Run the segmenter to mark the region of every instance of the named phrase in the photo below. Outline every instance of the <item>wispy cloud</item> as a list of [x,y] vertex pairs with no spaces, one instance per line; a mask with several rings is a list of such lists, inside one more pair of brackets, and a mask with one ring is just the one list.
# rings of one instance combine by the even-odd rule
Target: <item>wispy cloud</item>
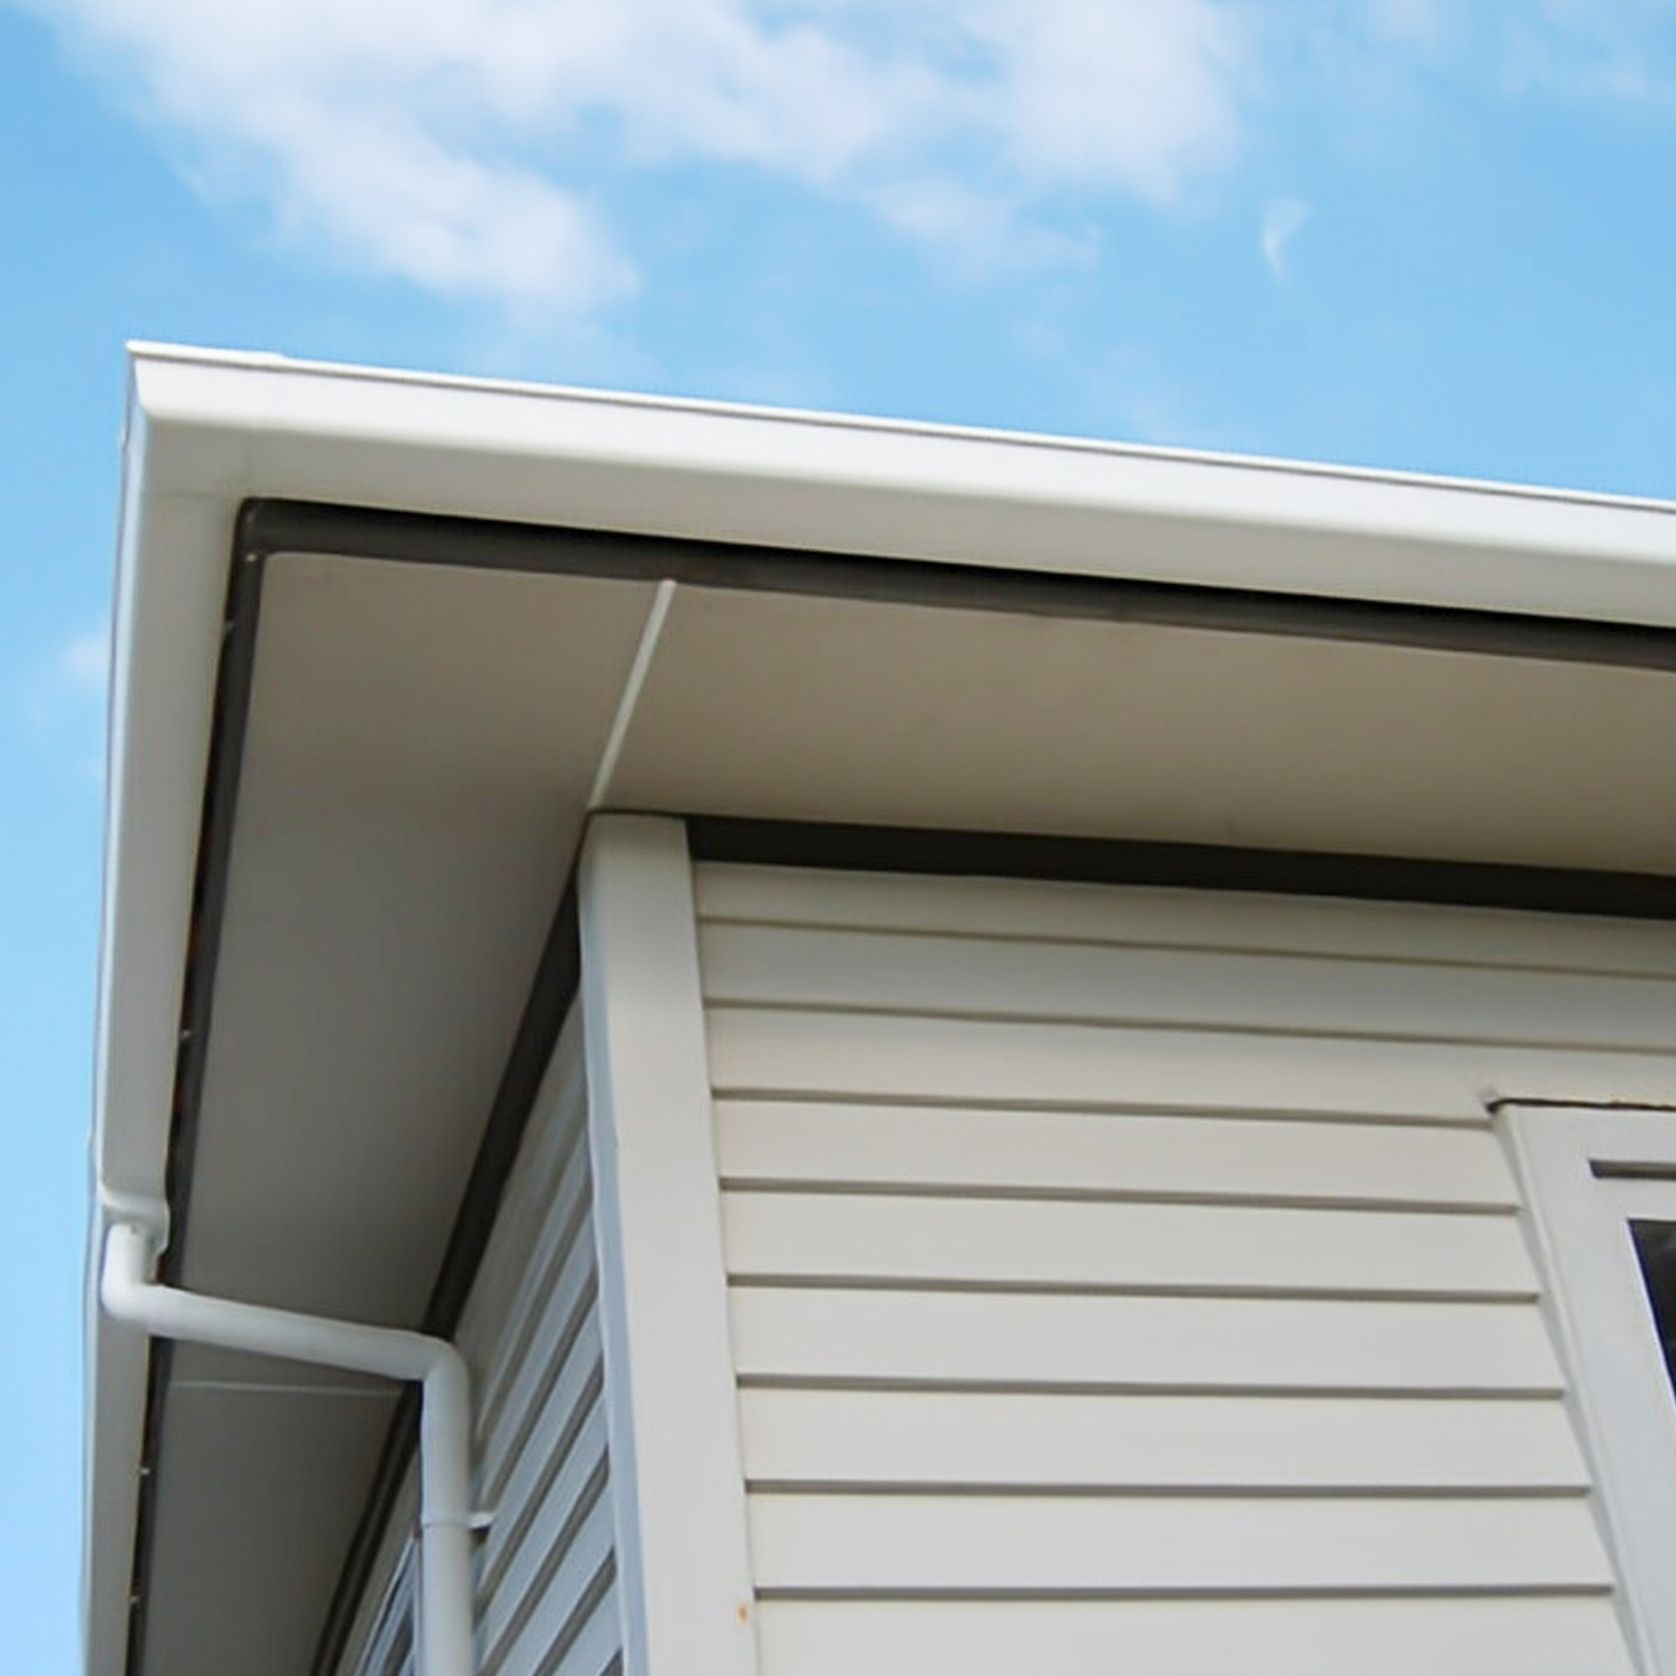
[[1237,156],[1254,70],[1250,41],[1230,0],[534,0],[81,0],[24,0],[53,19],[167,135],[203,191],[268,203],[278,230],[298,243],[449,296],[487,298],[509,309],[589,312],[633,292],[640,280],[634,255],[588,192],[590,158],[646,169],[699,162],[756,170],[864,208],[910,239],[965,260],[1005,248],[1055,193],[1113,194],[1166,205]]
[[[633,175],[698,165],[749,172],[861,209],[919,248],[968,271],[1089,259],[1088,217],[1114,198],[1175,207],[1234,170],[1300,64],[1363,62],[1393,76],[1422,61],[1505,92],[1645,98],[1676,59],[1676,0],[1339,0],[1308,7],[1281,0],[251,0],[0,0],[38,11],[124,91],[205,195],[263,205],[276,232],[303,252],[405,280],[443,298],[486,301],[507,321],[596,318],[645,284],[641,260],[600,190],[609,175],[613,201]],[[1264,241],[1275,269],[1296,226]]]
[[1284,281],[1287,275],[1287,255],[1290,244],[1311,217],[1312,207],[1301,200],[1284,197],[1272,200],[1265,206],[1262,217],[1259,244],[1264,261],[1275,281]]

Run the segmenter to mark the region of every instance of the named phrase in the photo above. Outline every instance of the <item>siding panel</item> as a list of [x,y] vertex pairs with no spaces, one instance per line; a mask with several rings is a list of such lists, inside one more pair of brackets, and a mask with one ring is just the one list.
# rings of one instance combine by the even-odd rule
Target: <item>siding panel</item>
[[1553,1395],[1563,1383],[1537,1306],[1184,1297],[1031,1296],[740,1287],[732,1300],[737,1371],[747,1381],[953,1384],[985,1387],[1411,1391],[1442,1394],[1467,1391]]
[[1550,1492],[1584,1490],[1590,1480],[1561,1401],[1481,1400],[1211,1396],[1058,1396],[1052,1402],[1017,1394],[750,1388],[740,1394],[747,1474],[752,1485],[855,1488],[944,1484],[952,1488],[1173,1489],[1183,1492],[1248,1489]]
[[847,1008],[980,1019],[1036,1018],[1099,1024],[1194,1024],[1241,1030],[1452,1042],[1573,1044],[1588,1024],[1590,1046],[1676,1053],[1676,978],[1591,977],[1596,1010],[1583,1020],[1575,1004],[1579,980],[1572,974],[1444,965],[1427,966],[1423,984],[1405,963],[1209,950],[1141,948],[780,927],[708,926],[700,943],[709,998],[716,1003]]
[[710,1064],[718,1096],[1131,1112],[1179,1112],[1321,1117],[1337,1121],[1435,1122],[1482,1126],[1484,1090],[1551,1089],[1587,1100],[1610,1099],[1657,1104],[1668,1100],[1676,1072],[1673,1056],[1530,1044],[1501,1047],[1321,1038],[1302,1043],[1281,1033],[1243,1034],[1197,1027],[1166,1029],[731,1006],[712,1010],[708,1021]]
[[1629,1671],[1612,1584],[1507,1161],[1487,1122],[1484,1093],[1520,1083],[1630,1099],[1667,1086],[1676,1067],[1676,932],[1543,916],[709,865],[698,870],[700,939],[761,1653],[766,1676],[959,1669],[968,1676],[1186,1676],[1236,1667],[1248,1676],[1453,1671],[1489,1676]]
[[1529,1501],[1474,1500],[1094,1497],[819,1496],[790,1494],[753,1496],[750,1515],[760,1588],[773,1593],[1204,1593],[1607,1588],[1610,1576],[1589,1508],[1578,1498]]
[[1394,1600],[1316,1599],[1303,1610],[1294,1599],[1089,1602],[764,1602],[757,1623],[766,1669],[806,1676],[919,1676],[945,1671],[967,1676],[1222,1676],[1442,1676],[1627,1676],[1630,1669],[1612,1601],[1602,1598],[1410,1598]]
[[1512,1216],[1386,1214],[1339,1209],[1038,1201],[974,1198],[735,1192],[725,1198],[726,1257],[734,1279],[851,1282],[1077,1290],[1412,1294],[1462,1298],[1535,1299],[1539,1283],[1520,1229]]
[[1506,1156],[1492,1134],[1415,1125],[1198,1117],[1194,1121],[1130,1113],[1023,1111],[719,1099],[716,1112],[718,1155],[723,1180],[730,1185],[780,1185],[818,1189],[940,1190],[1045,1195],[1260,1200],[1283,1202],[1515,1210],[1519,1196]]
[[1573,919],[1498,909],[1003,878],[972,879],[787,867],[704,864],[694,870],[698,912],[705,922],[778,925],[1062,942],[1211,949],[1456,965],[1676,977],[1676,947],[1665,925],[1635,920]]
[[[601,1676],[619,1653],[621,1636],[612,1584],[614,1555],[601,1358],[580,1017],[572,1012],[527,1131],[457,1336],[475,1377],[477,1502],[494,1516],[476,1555],[477,1653],[480,1676]],[[392,1591],[387,1579],[411,1576],[414,1485],[410,1475],[368,1596],[384,1601],[378,1615],[365,1611],[340,1668],[347,1676],[410,1676],[412,1588],[404,1582]]]

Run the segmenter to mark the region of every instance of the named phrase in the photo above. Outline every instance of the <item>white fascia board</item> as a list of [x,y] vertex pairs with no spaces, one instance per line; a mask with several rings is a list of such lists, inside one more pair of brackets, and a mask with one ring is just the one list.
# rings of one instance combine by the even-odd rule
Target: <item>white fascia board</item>
[[145,410],[131,397],[126,437],[113,621],[102,939],[95,1080],[95,1154],[102,1197],[122,1199],[126,1211],[161,1208],[162,1152],[168,1133],[197,852],[228,580],[227,567],[237,502],[212,494],[158,491],[151,470],[152,429]]
[[278,359],[146,348],[135,350],[136,389],[154,431],[152,481],[157,489],[194,494],[289,496],[429,512],[1077,574],[1676,626],[1676,504],[1048,438],[326,366]]
[[142,1333],[104,1318],[97,1301],[98,1269],[105,1231],[115,1217],[164,1222],[164,1184],[201,814],[235,505],[221,496],[157,491],[151,479],[151,425],[131,383],[123,451],[107,750],[107,806],[94,1083],[94,1208],[89,1224],[84,1482],[83,1621],[85,1669],[97,1676],[115,1676],[125,1664],[129,1585],[149,1353]]

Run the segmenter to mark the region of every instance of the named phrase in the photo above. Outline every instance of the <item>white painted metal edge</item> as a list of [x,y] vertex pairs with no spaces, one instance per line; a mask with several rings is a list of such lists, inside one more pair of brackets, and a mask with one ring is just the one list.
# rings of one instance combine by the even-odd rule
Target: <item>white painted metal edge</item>
[[1676,506],[1656,502],[1007,434],[340,368],[261,357],[196,354],[147,347],[135,349],[135,386],[153,432],[149,477],[153,489],[231,497],[256,493],[933,561],[1646,623],[1676,624]]
[[579,884],[584,1018],[600,1263],[607,1412],[626,1676],[700,1670],[707,1676],[756,1676],[757,1656],[744,1487],[690,864],[682,823],[660,818],[605,815],[592,820],[583,850]]
[[133,361],[280,371],[416,388],[489,392],[650,411],[727,416],[905,435],[953,437],[1120,457],[1228,465],[1355,481],[1480,490],[1492,493],[1576,503],[1670,511],[1676,503],[1658,498],[1566,489],[1551,486],[1147,443],[1134,443],[1019,430],[655,394],[290,357],[276,352],[220,349],[134,339],[127,347]]
[[103,1319],[97,1305],[97,1266],[106,1230],[115,1215],[163,1226],[163,1187],[196,857],[234,510],[219,497],[155,492],[151,485],[149,420],[132,387],[126,425],[112,638],[104,873],[94,1075],[93,1208],[88,1231],[82,1607],[85,1668],[96,1676],[112,1676],[124,1667],[145,1394],[146,1344],[136,1329]]

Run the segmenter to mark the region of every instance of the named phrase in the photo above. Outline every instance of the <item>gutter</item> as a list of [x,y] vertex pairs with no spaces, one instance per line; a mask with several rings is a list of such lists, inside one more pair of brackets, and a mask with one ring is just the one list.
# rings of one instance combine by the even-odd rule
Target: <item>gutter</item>
[[1000,569],[1676,627],[1676,504],[1650,500],[1028,435],[432,376],[139,345],[131,348],[136,408],[145,417],[147,494],[211,500],[226,509],[252,495],[474,518]]

